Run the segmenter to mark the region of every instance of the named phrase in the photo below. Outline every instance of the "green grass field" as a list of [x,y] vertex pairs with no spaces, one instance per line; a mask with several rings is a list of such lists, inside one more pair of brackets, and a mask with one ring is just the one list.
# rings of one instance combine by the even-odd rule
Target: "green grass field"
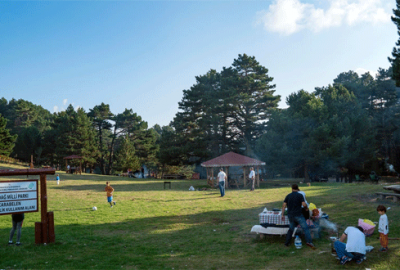
[[[228,189],[224,198],[219,197],[219,190],[213,189],[202,191],[187,191],[191,185],[197,188],[206,186],[206,180],[172,180],[172,189],[163,190],[163,180],[145,180],[119,177],[84,174],[80,176],[60,172],[61,184],[56,186],[55,176],[48,176],[48,211],[54,211],[56,242],[48,245],[35,245],[34,223],[40,221],[40,212],[26,214],[22,232],[21,246],[7,245],[11,224],[11,215],[0,215],[0,269],[203,269],[399,269],[400,240],[389,241],[389,252],[380,254],[377,229],[373,236],[367,238],[367,244],[376,248],[367,255],[367,260],[360,265],[350,262],[342,267],[330,252],[329,232],[323,231],[320,238],[313,241],[318,249],[313,251],[304,245],[299,251],[292,245],[288,248],[283,247],[284,237],[272,236],[261,238],[250,233],[252,226],[259,224],[258,215],[265,208],[280,208],[284,197],[291,192],[290,180],[269,182],[253,192]],[[306,192],[308,202],[314,203],[329,215],[329,220],[338,224],[340,235],[348,225],[356,225],[358,218],[367,218],[373,221],[378,221],[377,205],[381,203],[392,208],[387,212],[390,224],[389,237],[400,237],[399,222],[400,222],[399,205],[388,200],[380,201],[372,194],[383,190],[382,185],[330,183],[317,183],[309,187],[299,185]],[[111,209],[107,202],[104,187],[107,180],[115,189],[114,196],[118,204]],[[12,179],[27,179],[23,177],[1,177],[2,181]],[[92,206],[97,206],[98,211],[92,211]],[[3,165],[0,169],[9,169]],[[28,179],[36,179],[33,175]]]

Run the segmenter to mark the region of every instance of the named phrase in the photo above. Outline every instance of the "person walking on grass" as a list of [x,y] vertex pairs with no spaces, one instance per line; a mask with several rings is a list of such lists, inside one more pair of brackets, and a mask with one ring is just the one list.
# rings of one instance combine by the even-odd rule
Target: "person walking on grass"
[[57,185],[59,185],[60,179],[59,175],[58,173],[56,177]]
[[110,204],[111,208],[117,203],[114,201],[113,200],[113,194],[114,188],[111,187],[109,183],[110,182],[106,182],[106,185],[105,190],[107,193],[107,202]]
[[381,246],[382,246],[380,250],[384,252],[388,250],[388,235],[389,229],[388,222],[388,218],[386,214],[386,208],[384,205],[380,205],[377,207],[377,211],[380,215],[378,230],[379,232],[379,237]]
[[221,195],[222,198],[225,194],[225,181],[227,178],[226,174],[223,170],[223,168],[220,168],[220,173],[219,171],[217,178],[218,176],[219,182],[219,187]]
[[24,213],[19,213],[21,214],[12,214],[12,228],[10,232],[10,235],[8,245],[12,245],[13,243],[13,238],[15,231],[16,229],[17,231],[17,240],[16,244],[17,246],[21,245],[20,241],[21,235],[21,230],[24,218]]
[[255,172],[253,167],[251,167],[250,170],[249,178],[251,182],[251,187],[250,191],[254,191],[255,187]]
[[300,225],[302,229],[305,234],[306,241],[306,245],[314,249],[316,249],[312,242],[311,234],[310,233],[305,219],[302,212],[302,205],[305,210],[309,210],[302,194],[298,193],[299,189],[297,184],[292,184],[292,193],[288,194],[285,198],[282,208],[282,221],[285,219],[284,214],[286,206],[288,210],[288,216],[290,224],[288,232],[287,231],[285,246],[289,246],[291,242],[293,232],[296,226]]

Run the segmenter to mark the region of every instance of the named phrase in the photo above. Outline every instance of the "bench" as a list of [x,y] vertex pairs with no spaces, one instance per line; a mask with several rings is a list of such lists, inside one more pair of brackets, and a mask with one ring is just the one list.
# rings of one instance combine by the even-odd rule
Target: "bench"
[[393,201],[396,202],[400,201],[400,194],[396,193],[389,193],[377,192],[376,195],[378,195],[380,199],[385,199],[387,197],[391,196],[393,197]]
[[171,182],[169,181],[164,181],[164,189],[166,189],[166,185],[169,185],[169,189],[171,189]]
[[163,176],[163,179],[182,179],[182,177],[185,177],[183,175],[175,174],[167,174]]

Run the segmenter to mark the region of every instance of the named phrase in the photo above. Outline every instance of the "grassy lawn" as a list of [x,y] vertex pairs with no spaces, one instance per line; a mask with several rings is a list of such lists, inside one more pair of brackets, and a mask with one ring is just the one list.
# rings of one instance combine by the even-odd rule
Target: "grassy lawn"
[[[284,197],[291,192],[289,180],[268,182],[254,192],[246,190],[228,189],[224,198],[219,197],[219,192],[216,188],[200,191],[188,191],[190,186],[203,187],[207,184],[205,180],[172,180],[172,189],[164,189],[162,180],[146,180],[109,176],[83,174],[79,175],[67,175],[60,171],[61,185],[56,185],[55,176],[48,176],[48,185],[49,211],[54,211],[55,221],[56,244],[34,245],[34,222],[40,222],[40,212],[26,214],[22,232],[21,247],[7,245],[11,224],[10,214],[0,216],[0,269],[184,269],[389,269],[398,269],[400,250],[400,240],[389,240],[389,252],[379,253],[379,243],[377,229],[373,236],[367,238],[367,244],[376,248],[367,255],[367,260],[360,265],[350,262],[342,267],[330,252],[329,232],[323,231],[320,239],[313,241],[318,249],[314,251],[304,246],[299,251],[292,245],[288,248],[283,247],[284,237],[272,236],[261,238],[250,233],[251,227],[258,224],[258,214],[265,208],[280,208]],[[309,187],[301,184],[300,189],[306,192],[308,202],[312,202],[328,214],[330,220],[338,225],[340,235],[348,225],[356,225],[359,218],[367,218],[373,221],[378,221],[377,205],[381,203],[391,208],[388,212],[390,230],[389,237],[399,237],[400,205],[387,200],[381,201],[374,196],[374,192],[383,191],[382,185],[330,183],[316,183]],[[107,202],[104,187],[107,180],[115,189],[114,196],[118,204],[111,209]],[[4,177],[0,180],[19,179],[27,179],[23,177]],[[0,165],[0,169],[8,169],[14,166],[5,167]],[[98,211],[90,210],[97,205]],[[30,180],[38,177],[29,176]]]

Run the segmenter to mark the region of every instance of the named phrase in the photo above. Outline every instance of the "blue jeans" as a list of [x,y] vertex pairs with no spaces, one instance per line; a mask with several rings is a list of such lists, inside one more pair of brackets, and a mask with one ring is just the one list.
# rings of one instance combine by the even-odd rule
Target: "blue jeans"
[[285,245],[289,245],[291,241],[293,232],[296,226],[299,225],[300,225],[305,234],[306,242],[308,243],[312,243],[312,239],[305,219],[303,215],[299,216],[297,216],[293,217],[289,216],[289,221],[290,223],[288,232],[286,236],[286,240]]
[[338,257],[340,259],[344,256],[346,256],[350,258],[352,258],[355,256],[351,253],[346,251],[346,244],[337,240],[337,241],[334,242],[334,246]]
[[12,224],[13,226],[10,232],[9,242],[10,241],[11,242],[13,238],[15,231],[16,229],[17,231],[17,243],[21,242],[20,241],[21,235],[22,222],[23,223],[22,221],[18,222],[12,221]]
[[219,181],[219,187],[221,195],[222,198],[225,194],[225,182],[223,181]]

